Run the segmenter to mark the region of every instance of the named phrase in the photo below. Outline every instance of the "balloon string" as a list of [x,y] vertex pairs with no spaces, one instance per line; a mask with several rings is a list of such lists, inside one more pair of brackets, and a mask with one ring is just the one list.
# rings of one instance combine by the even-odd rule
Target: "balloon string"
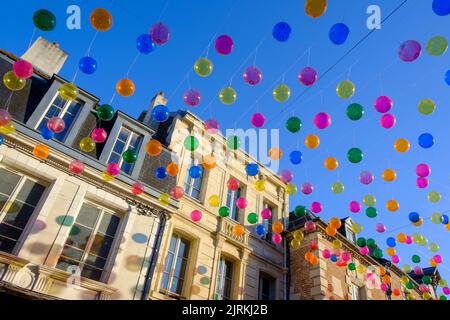
[[352,69],[353,65],[351,65],[348,70],[347,80],[348,79],[349,81],[351,77]]
[[36,27],[34,27],[32,33],[28,46],[27,50],[28,49],[31,47],[33,39],[35,35],[36,31]]
[[94,35],[86,51],[86,56],[90,56],[91,49],[96,39],[99,32],[100,31],[96,30]]
[[157,21],[160,22],[168,6],[169,2],[169,0],[166,0],[165,4],[159,16]]
[[311,51],[311,45],[308,49],[307,64],[308,67],[310,65]]
[[382,74],[380,71],[379,75],[379,79],[380,91],[381,95],[383,95],[383,85]]
[[243,67],[244,65],[251,57],[258,48],[259,47],[263,44],[266,39],[264,36],[258,44],[242,62],[236,70],[235,70],[230,79],[230,84],[232,80],[236,75]]
[[116,92],[114,92],[109,102],[110,106],[112,104],[115,98],[116,94]]
[[5,103],[6,111],[10,110],[9,109],[10,104],[12,99],[12,97],[14,93],[14,91],[11,91],[8,98],[7,99]]
[[138,52],[133,61],[129,67],[126,73],[126,77],[127,79],[132,69],[136,63],[138,59],[141,54],[142,53]]

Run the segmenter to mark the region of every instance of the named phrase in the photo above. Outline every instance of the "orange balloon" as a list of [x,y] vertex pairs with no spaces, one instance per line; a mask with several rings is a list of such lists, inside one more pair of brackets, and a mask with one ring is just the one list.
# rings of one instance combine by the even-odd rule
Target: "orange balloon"
[[325,12],[327,8],[327,0],[306,0],[305,5],[305,11],[307,15],[313,18],[317,18],[322,16]]
[[97,8],[91,13],[90,18],[90,22],[92,26],[94,29],[102,32],[106,31],[110,29],[112,25],[112,16],[108,10],[101,8]]
[[279,221],[277,221],[273,224],[272,229],[272,231],[275,233],[279,234],[283,232],[284,228],[283,224]]
[[305,257],[304,255],[306,261],[311,261],[312,257],[314,256],[312,252],[309,251],[305,253]]
[[148,155],[153,156],[159,156],[162,151],[162,144],[157,140],[153,139],[149,141],[146,146],[146,151]]
[[336,158],[332,157],[328,157],[324,162],[325,167],[329,170],[335,170],[338,166],[338,162]]
[[389,285],[391,282],[391,277],[387,275],[384,275],[382,278],[382,282],[387,285]]
[[445,226],[446,230],[450,231],[450,223],[447,223]]
[[394,181],[397,177],[396,172],[392,169],[387,169],[383,171],[382,175],[382,179],[385,181],[390,182]]
[[317,265],[319,262],[319,258],[318,260],[317,256],[313,255],[310,260],[309,262],[313,265]]
[[320,142],[320,140],[318,136],[314,134],[309,134],[305,139],[305,144],[308,148],[313,149],[317,148],[319,146]]
[[50,150],[49,149],[46,145],[37,145],[33,150],[33,155],[38,158],[42,160],[45,160],[49,155]]
[[386,204],[386,207],[388,211],[393,212],[397,211],[399,208],[399,204],[396,200],[390,199],[392,200],[388,200]]
[[176,163],[172,162],[167,165],[166,170],[169,176],[173,177],[177,175],[179,172],[179,167]]
[[135,86],[132,80],[125,78],[123,78],[118,81],[116,85],[116,90],[118,94],[124,97],[127,97],[132,96],[135,90]]
[[405,153],[405,152],[409,151],[410,147],[410,145],[409,141],[403,138],[399,138],[394,144],[394,148],[397,152],[401,153]]
[[332,218],[331,218],[329,222],[329,226],[330,224],[333,228],[338,229],[342,226],[342,223],[340,219],[336,217]]
[[210,170],[216,167],[216,158],[212,155],[205,155],[202,160],[202,164],[203,168]]
[[331,237],[336,235],[337,231],[337,229],[330,225],[328,225],[326,229],[326,231],[327,235],[331,236]]
[[407,236],[403,233],[399,233],[397,236],[397,241],[401,243],[404,243],[406,240]]
[[380,275],[382,276],[386,274],[386,269],[382,266],[380,266],[379,269]]
[[418,227],[422,225],[423,223],[423,218],[420,218],[420,220],[416,222],[413,223],[414,226]]
[[392,257],[393,256],[397,253],[396,252],[395,248],[390,247],[386,249],[386,251],[387,255]]
[[241,236],[244,235],[245,231],[245,230],[244,226],[243,226],[239,224],[237,225],[235,225],[233,229],[233,233],[237,236]]
[[276,147],[273,147],[269,149],[269,153],[268,153],[271,160],[280,160],[282,156],[282,150],[280,148]]
[[437,267],[438,265],[434,260],[433,258],[430,258],[429,261],[430,266],[433,267]]

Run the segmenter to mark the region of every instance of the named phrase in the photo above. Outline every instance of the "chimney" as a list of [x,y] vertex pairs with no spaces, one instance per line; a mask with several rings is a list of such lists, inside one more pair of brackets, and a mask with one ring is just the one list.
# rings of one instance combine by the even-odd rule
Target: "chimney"
[[52,76],[60,71],[68,57],[67,53],[60,49],[58,43],[52,43],[41,37],[39,37],[27,51],[23,54],[21,58],[29,62],[36,68],[50,76]]
[[159,92],[159,93],[155,95],[152,99],[150,104],[145,114],[144,118],[142,122],[150,127],[155,130],[157,129],[159,123],[155,121],[153,121],[152,116],[152,111],[155,106],[160,105],[167,105],[167,100],[165,97],[163,92]]

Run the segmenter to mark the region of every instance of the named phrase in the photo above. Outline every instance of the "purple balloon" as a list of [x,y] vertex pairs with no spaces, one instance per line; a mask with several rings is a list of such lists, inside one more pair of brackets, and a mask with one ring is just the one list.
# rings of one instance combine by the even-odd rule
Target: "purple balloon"
[[316,214],[321,212],[322,210],[322,204],[319,202],[313,202],[310,207],[311,211]]
[[361,209],[361,204],[357,201],[351,201],[349,205],[349,210],[353,213],[359,213]]
[[315,126],[319,129],[326,129],[331,123],[331,118],[328,114],[324,112],[319,112],[321,113],[316,114],[314,118],[314,122]]
[[387,96],[381,96],[377,98],[374,104],[376,110],[381,113],[385,113],[389,111],[393,107],[393,103],[392,99]]
[[151,27],[150,32],[150,36],[153,42],[157,45],[163,45],[169,41],[170,37],[170,32],[169,28],[165,25],[163,23],[159,22]]
[[205,122],[205,129],[208,133],[212,134],[216,134],[219,131],[220,127],[219,122],[215,119],[211,118]]
[[415,60],[420,56],[422,48],[421,47],[420,43],[414,40],[409,40],[402,43],[398,51],[399,56],[401,60],[407,62],[411,62]]
[[293,173],[289,170],[282,170],[280,174],[280,178],[282,182],[287,184],[291,182],[292,181],[294,177]]
[[360,173],[359,180],[362,184],[368,185],[368,184],[372,183],[372,182],[374,178],[373,174],[369,171],[364,171]]
[[215,44],[215,48],[218,53],[222,55],[227,55],[231,53],[233,49],[234,45],[233,39],[230,36],[226,35],[221,35],[216,39]]
[[423,177],[419,177],[418,179],[417,177],[416,183],[417,187],[422,189],[427,187],[429,183],[428,179]]
[[254,127],[259,128],[261,128],[264,124],[266,120],[266,119],[263,114],[259,113],[256,113],[252,115],[251,119],[251,123]]
[[306,182],[302,184],[301,189],[302,193],[306,195],[308,195],[312,193],[314,189],[313,185],[311,183],[307,182]]
[[420,177],[424,178],[428,176],[431,172],[431,168],[426,164],[424,163],[422,163],[416,166],[416,174]]
[[314,84],[317,80],[317,72],[314,68],[310,67],[304,67],[299,73],[298,78],[301,83],[307,86],[310,86]]
[[193,107],[197,106],[200,102],[201,98],[200,92],[194,89],[189,89],[189,90],[185,92],[183,99],[184,99],[184,103],[189,106]]
[[386,230],[386,229],[385,225],[381,223],[377,223],[375,227],[376,232],[380,233],[384,233]]
[[383,128],[388,129],[389,129],[395,126],[396,122],[396,119],[394,115],[390,114],[384,114],[380,119],[380,124]]
[[251,66],[247,68],[244,73],[243,76],[245,82],[251,85],[257,85],[262,79],[262,73],[260,69],[258,67],[254,66]]

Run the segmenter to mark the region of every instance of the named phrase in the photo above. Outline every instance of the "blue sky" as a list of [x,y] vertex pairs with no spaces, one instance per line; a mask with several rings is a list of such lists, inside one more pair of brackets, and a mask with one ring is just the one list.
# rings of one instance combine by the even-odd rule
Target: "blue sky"
[[[47,8],[57,16],[57,29],[47,33],[37,31],[34,38],[40,35],[59,44],[70,56],[60,74],[69,80],[73,78],[80,58],[84,55],[95,33],[89,23],[89,14],[95,7],[103,7],[111,11],[114,20],[112,30],[98,34],[90,53],[98,61],[98,71],[92,75],[77,74],[76,85],[97,95],[104,103],[110,102],[117,80],[124,77],[137,54],[134,40],[160,18],[172,29],[170,42],[149,55],[140,55],[128,76],[136,83],[136,93],[130,98],[115,97],[113,106],[137,117],[157,91],[164,91],[169,99],[169,110],[183,109],[182,95],[191,85],[202,93],[202,103],[192,111],[204,119],[213,116],[219,120],[222,128],[235,127],[250,128],[250,115],[259,109],[269,120],[266,128],[280,128],[281,144],[284,154],[280,167],[292,170],[295,175],[294,182],[299,186],[306,181],[313,183],[315,189],[312,195],[306,196],[300,193],[291,198],[291,208],[299,204],[309,205],[318,200],[324,205],[323,218],[351,216],[364,226],[363,237],[374,237],[384,249],[385,239],[401,231],[407,234],[420,233],[439,246],[445,263],[440,266],[441,274],[449,279],[450,271],[447,262],[450,258],[449,231],[427,219],[421,227],[413,227],[408,221],[408,212],[415,211],[425,218],[434,213],[450,210],[450,132],[447,127],[450,116],[450,87],[444,82],[444,74],[450,67],[449,51],[439,57],[431,57],[424,49],[419,59],[412,63],[405,63],[398,58],[397,49],[404,40],[415,39],[424,46],[429,38],[439,35],[449,38],[450,17],[439,17],[431,11],[431,0],[410,0],[324,77],[306,92],[297,79],[298,71],[309,63],[321,75],[366,34],[367,7],[372,4],[380,5],[384,19],[402,0],[360,0],[330,1],[325,15],[318,19],[307,18],[301,1],[258,1],[254,0],[192,1],[159,0],[145,1],[41,1],[29,0],[25,9],[20,2],[8,2],[7,13],[1,19],[2,48],[19,55],[26,50],[33,31],[32,14],[36,9]],[[205,50],[212,37],[219,34],[229,34],[235,42],[233,54],[219,57],[212,45],[208,56],[214,64],[213,75],[203,79],[191,72],[187,80],[181,83],[197,58],[205,54]],[[380,95],[389,95],[394,101],[393,113],[397,119],[397,125],[390,131],[379,126],[380,114],[375,111],[372,103]],[[379,215],[374,219],[367,218],[364,213],[352,214],[347,210],[350,200],[360,200],[369,192],[376,196]],[[426,246],[398,244],[397,251],[401,259],[399,266],[412,263],[411,256],[416,253],[422,257],[422,267],[428,266],[428,260],[433,255]],[[348,41],[342,46],[333,45],[328,38],[329,27],[338,22],[346,23],[351,31]],[[263,81],[253,88],[242,81],[243,68],[252,64],[254,59],[263,72]],[[68,30],[65,25],[67,6],[77,3],[81,9],[82,21],[81,30]],[[231,106],[224,106],[217,99],[218,91],[228,84],[233,74],[233,87],[238,91],[238,102]],[[415,167],[423,161],[431,166],[430,186],[426,189],[417,189]],[[292,33],[288,42],[276,42],[271,35],[273,24],[284,20],[292,26]],[[283,104],[276,102],[271,93],[275,83],[281,83],[282,74],[291,89],[291,98]],[[349,101],[338,98],[335,92],[336,84],[348,78],[356,84],[356,93]],[[363,105],[366,112],[360,121],[352,122],[345,116],[345,109],[352,101]],[[323,110],[332,116],[332,124],[327,130],[317,130],[313,124],[313,116]],[[436,101],[437,108],[431,116],[423,116],[417,110],[417,105],[424,97]],[[297,134],[289,133],[283,126],[290,115],[301,117],[303,129]],[[431,132],[436,140],[435,146],[426,150],[419,147],[416,137],[425,132]],[[358,164],[350,164],[345,156],[350,147],[360,147],[364,153],[364,160]],[[411,150],[405,154],[395,153],[393,142],[401,136],[411,141]],[[321,144],[317,150],[309,150],[303,145],[304,138],[312,132],[320,136]],[[298,167],[291,165],[286,155],[298,146],[305,159]],[[371,170],[376,178],[370,186],[359,184],[358,176],[362,170]],[[329,155],[339,159],[339,169],[331,172],[324,168],[323,162]],[[388,168],[395,169],[398,179],[392,183],[383,182],[381,172]],[[435,205],[426,200],[428,191],[440,191],[443,199]],[[384,204],[391,198],[400,202],[400,211],[389,213]],[[344,194],[336,195],[331,192],[331,185],[337,180],[345,185]],[[376,233],[374,227],[379,221],[387,225],[387,232],[381,235]],[[253,103],[259,98],[259,108]]]

